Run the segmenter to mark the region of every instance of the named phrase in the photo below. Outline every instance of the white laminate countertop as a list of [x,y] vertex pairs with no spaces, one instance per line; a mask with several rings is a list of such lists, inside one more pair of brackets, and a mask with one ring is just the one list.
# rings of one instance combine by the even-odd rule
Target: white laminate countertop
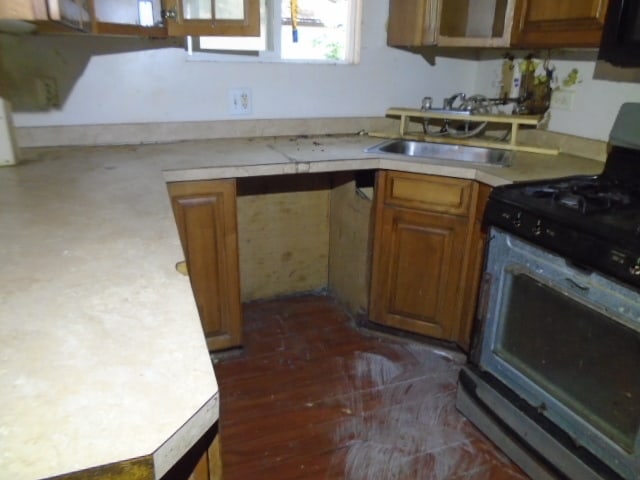
[[0,471],[0,479],[14,480],[44,478],[151,455],[158,478],[218,419],[217,385],[187,278],[175,272],[174,264],[183,258],[164,181],[169,181],[382,168],[475,179],[493,186],[523,180],[601,172],[603,163],[569,155],[549,156],[518,154],[513,166],[504,168],[417,161],[363,154],[363,149],[380,141],[366,136],[329,137],[325,136],[194,141],[159,145],[34,149],[25,151],[20,165],[0,169]]

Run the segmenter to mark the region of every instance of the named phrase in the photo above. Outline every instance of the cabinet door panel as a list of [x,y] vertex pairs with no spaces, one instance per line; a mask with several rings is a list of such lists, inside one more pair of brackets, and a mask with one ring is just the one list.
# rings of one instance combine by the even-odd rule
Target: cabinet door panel
[[26,0],[22,1],[6,1],[0,2],[0,19],[31,20],[45,20],[48,18],[47,13],[47,6],[45,0]]
[[516,7],[512,42],[513,46],[532,47],[595,47],[599,46],[608,0],[520,0]]
[[426,212],[414,211],[391,207],[384,207],[382,214],[377,221],[381,222],[381,234],[375,239],[371,305],[370,311],[371,319],[375,322],[443,339],[452,339],[457,330],[460,307],[457,296],[460,284],[466,239],[467,221],[463,218]]
[[209,0],[165,0],[166,9],[172,13],[171,17],[167,18],[168,34],[172,36],[202,35],[221,36],[260,36],[260,0],[227,0],[223,2],[218,0],[213,3]]
[[472,181],[452,178],[398,172],[387,176],[387,183],[385,187],[385,202],[390,205],[455,215],[468,216],[472,187]]
[[390,0],[389,5],[389,17],[387,31],[387,44],[390,46],[397,46],[401,47],[414,46],[434,45],[436,40],[438,12],[438,2],[430,0]]
[[391,292],[389,300],[389,311],[393,314],[409,316],[427,322],[436,317],[438,310],[438,300],[441,296],[440,287],[440,280],[443,273],[443,259],[446,255],[448,230],[431,226],[405,222],[400,218],[396,218],[392,234],[393,243],[391,249],[390,280],[397,286]]
[[194,294],[207,344],[211,351],[240,345],[242,331],[240,297],[235,196],[235,182],[226,180],[201,182],[182,182],[169,185],[173,208]]

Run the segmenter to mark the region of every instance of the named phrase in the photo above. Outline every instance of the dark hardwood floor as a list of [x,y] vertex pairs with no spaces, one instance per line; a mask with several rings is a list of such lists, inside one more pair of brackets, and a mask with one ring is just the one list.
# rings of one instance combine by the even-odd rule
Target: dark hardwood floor
[[454,408],[457,372],[464,358],[460,353],[405,339],[395,338],[359,328],[330,297],[307,295],[245,305],[244,349],[240,352],[219,354],[214,357],[221,398],[221,440],[224,480],[297,479],[401,480],[430,479],[527,479],[525,475],[502,454]]

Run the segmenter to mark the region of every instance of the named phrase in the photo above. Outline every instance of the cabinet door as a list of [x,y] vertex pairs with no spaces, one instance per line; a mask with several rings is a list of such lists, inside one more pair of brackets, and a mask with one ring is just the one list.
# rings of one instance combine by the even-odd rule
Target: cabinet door
[[229,36],[260,36],[260,0],[164,0],[168,14],[167,19],[168,32],[170,36],[202,35]]
[[47,0],[47,6],[49,19],[56,21],[75,29],[87,32],[91,31],[92,27],[92,11],[93,5],[90,0],[71,0],[67,1],[57,0]]
[[387,44],[390,46],[396,46],[400,47],[409,46],[415,46],[434,45],[436,40],[437,20],[437,12],[438,2],[434,0],[389,0],[389,16],[387,32]]
[[0,2],[0,19],[23,20],[47,20],[47,6],[45,0],[19,0],[17,1],[4,1]]
[[522,47],[599,47],[608,1],[604,0],[519,0],[516,6],[512,39],[512,45]]
[[209,350],[218,350],[240,345],[242,340],[242,331],[236,210],[236,193],[234,180],[217,180],[213,181],[187,182],[170,183],[168,187],[192,287]]
[[439,20],[438,33],[436,41],[439,46],[466,47],[494,47],[509,46],[511,38],[515,0],[440,0],[438,14]]
[[195,468],[187,480],[222,480],[222,467],[220,451],[220,434],[216,435],[216,436],[208,450],[203,454]]
[[515,0],[390,0],[387,42],[389,46],[425,46],[430,45],[484,47],[509,46],[511,30]]
[[149,36],[159,38],[167,36],[167,28],[162,17],[163,5],[163,0],[121,0],[117,2],[110,0],[92,0],[94,16],[93,33],[107,35]]
[[372,321],[397,328],[451,341],[457,333],[460,314],[459,290],[466,242],[467,220],[463,217],[416,211],[386,206],[376,220],[376,235],[374,241],[374,262],[372,276],[370,315]]

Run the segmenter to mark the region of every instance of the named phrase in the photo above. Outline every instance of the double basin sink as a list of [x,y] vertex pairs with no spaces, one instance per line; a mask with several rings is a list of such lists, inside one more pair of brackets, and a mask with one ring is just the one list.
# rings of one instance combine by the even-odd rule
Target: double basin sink
[[425,142],[408,140],[400,139],[402,140],[389,140],[365,149],[365,153],[392,155],[407,157],[417,160],[439,160],[505,167],[510,165],[512,160],[513,152],[506,150],[458,145]]

